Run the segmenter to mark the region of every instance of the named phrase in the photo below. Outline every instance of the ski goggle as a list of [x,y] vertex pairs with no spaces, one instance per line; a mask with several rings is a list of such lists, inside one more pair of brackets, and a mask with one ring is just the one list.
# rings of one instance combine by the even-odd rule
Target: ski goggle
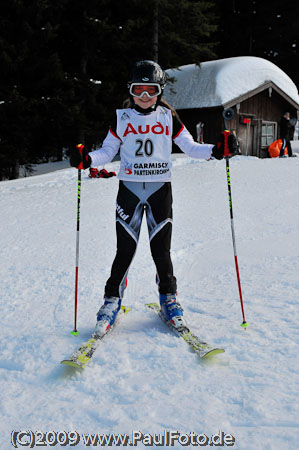
[[161,88],[160,84],[156,83],[149,83],[151,84],[143,83],[144,84],[136,83],[131,83],[130,86],[129,91],[131,95],[135,97],[140,98],[145,94],[150,98],[160,95],[162,91]]

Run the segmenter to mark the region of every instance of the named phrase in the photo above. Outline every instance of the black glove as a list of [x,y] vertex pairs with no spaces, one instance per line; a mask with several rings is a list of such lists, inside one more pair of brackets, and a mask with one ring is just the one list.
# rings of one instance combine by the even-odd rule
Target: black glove
[[224,149],[223,150],[223,145],[219,146],[217,145],[220,143],[218,143],[213,147],[211,156],[219,160],[223,159]]
[[85,169],[91,166],[91,158],[88,154],[88,150],[84,148],[84,145],[80,144],[78,144],[75,148],[71,150],[70,159],[70,164],[72,167],[76,167],[78,169]]
[[211,156],[216,158],[217,159],[223,159],[224,156],[233,156],[237,154],[238,152],[237,140],[234,134],[227,130],[224,130],[220,135],[217,144],[213,147]]

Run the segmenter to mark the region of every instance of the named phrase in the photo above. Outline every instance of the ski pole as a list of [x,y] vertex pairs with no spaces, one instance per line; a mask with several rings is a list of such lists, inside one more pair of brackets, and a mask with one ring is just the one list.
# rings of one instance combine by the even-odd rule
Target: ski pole
[[[231,185],[230,170],[229,161],[231,154],[229,150],[228,141],[228,137],[230,134],[229,130],[225,129],[224,133],[224,157],[226,161],[226,168],[228,191],[229,202],[231,225],[231,229],[233,246],[234,254],[235,265],[237,278],[239,292],[241,308],[243,320],[241,327],[246,328],[249,324],[245,319],[245,314],[244,309],[242,292],[241,285],[239,270],[237,252],[236,247],[236,243],[234,227],[234,220],[233,215],[232,198]],[[224,114],[224,123],[226,129],[226,118]]]
[[[74,316],[74,328],[72,332],[70,333],[73,335],[78,335],[79,333],[77,329],[77,316],[78,294],[78,284],[79,262],[79,243],[80,221],[80,208],[81,186],[81,168],[79,168],[78,171],[77,194],[77,221],[76,244],[76,257],[75,280],[75,293]],[[82,154],[84,146],[83,144],[79,144],[75,147],[77,147],[81,154]]]

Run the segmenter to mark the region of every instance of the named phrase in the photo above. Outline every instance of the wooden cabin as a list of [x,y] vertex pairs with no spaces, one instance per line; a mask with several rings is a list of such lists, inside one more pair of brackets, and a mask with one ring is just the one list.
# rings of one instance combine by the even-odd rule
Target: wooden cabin
[[299,114],[299,99],[297,87],[286,73],[270,62],[264,59],[255,57],[235,57],[219,60],[204,62],[199,66],[193,64],[182,66],[177,69],[170,69],[166,71],[171,82],[167,84],[164,93],[165,99],[176,109],[185,125],[196,140],[200,142],[216,143],[219,132],[224,129],[223,111],[230,108],[234,116],[231,120],[226,120],[226,127],[235,133],[238,138],[241,154],[267,158],[269,145],[279,137],[279,122],[284,112],[289,111],[292,118],[296,120]]

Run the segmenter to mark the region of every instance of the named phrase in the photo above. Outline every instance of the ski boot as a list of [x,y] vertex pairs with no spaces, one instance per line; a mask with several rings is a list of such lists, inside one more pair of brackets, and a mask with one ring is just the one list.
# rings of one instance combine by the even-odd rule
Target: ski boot
[[175,328],[183,328],[181,327],[187,328],[186,322],[183,317],[183,309],[179,302],[176,299],[176,294],[160,294],[160,298],[161,312],[166,320],[168,322]]
[[121,299],[116,297],[104,297],[104,303],[99,310],[97,314],[97,322],[95,330],[95,334],[100,334],[98,335],[104,334],[114,325],[116,318],[121,306]]

